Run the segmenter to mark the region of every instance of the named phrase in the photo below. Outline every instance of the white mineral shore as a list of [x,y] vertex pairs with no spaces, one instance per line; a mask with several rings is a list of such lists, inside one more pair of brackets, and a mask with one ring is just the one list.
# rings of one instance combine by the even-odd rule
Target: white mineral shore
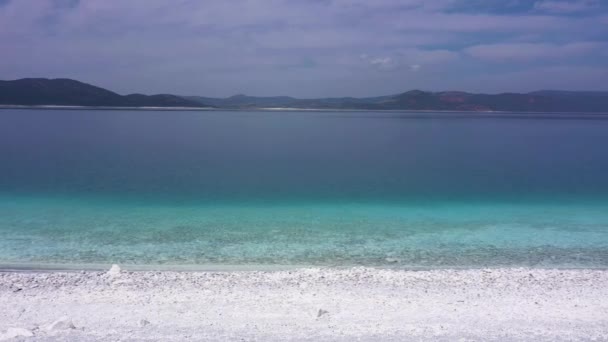
[[253,340],[262,341],[401,341],[405,340],[454,341],[608,341],[608,270],[491,269],[410,271],[363,268],[339,269],[331,268],[272,271],[192,272],[130,272],[114,267],[112,272],[0,272],[0,340],[53,341],[117,341]]

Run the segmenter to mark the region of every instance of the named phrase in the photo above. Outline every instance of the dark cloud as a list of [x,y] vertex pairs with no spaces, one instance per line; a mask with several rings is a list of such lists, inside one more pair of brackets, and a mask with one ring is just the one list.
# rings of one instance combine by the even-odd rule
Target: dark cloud
[[580,12],[585,12],[599,10],[601,6],[600,0],[543,0],[535,3],[534,8],[538,10],[556,13],[564,13],[568,14]]
[[[591,76],[584,82],[586,75],[605,74],[608,37],[608,13],[600,1],[584,0],[572,1],[550,0],[537,1],[415,0],[317,0],[305,1],[283,0],[172,0],[116,0],[94,1],[55,0],[0,0],[0,78],[41,77],[72,77],[123,92],[166,92],[215,96],[226,96],[237,93],[259,95],[282,94],[305,97],[320,96],[361,96],[394,93],[414,88],[437,90],[456,89],[483,91],[519,91],[534,85],[540,88],[608,89],[606,82]],[[539,75],[559,75],[559,83],[552,77],[537,79]]]

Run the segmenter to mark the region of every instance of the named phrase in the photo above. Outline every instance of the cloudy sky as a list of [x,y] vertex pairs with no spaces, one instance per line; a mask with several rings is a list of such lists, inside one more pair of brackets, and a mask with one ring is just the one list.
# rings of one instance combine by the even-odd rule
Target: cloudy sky
[[300,97],[387,95],[412,89],[435,90],[461,90],[481,92],[528,91],[541,89],[608,90],[608,0],[79,0],[0,0],[0,80],[27,77],[70,77],[124,93],[173,93],[186,95],[227,96],[239,93],[254,95],[290,95]]

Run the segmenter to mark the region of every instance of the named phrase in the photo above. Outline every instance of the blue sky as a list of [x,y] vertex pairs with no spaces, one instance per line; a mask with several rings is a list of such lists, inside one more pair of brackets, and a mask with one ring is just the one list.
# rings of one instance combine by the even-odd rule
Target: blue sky
[[27,77],[70,77],[121,92],[172,93],[187,95],[228,96],[239,93],[254,95],[288,95],[302,97],[386,95],[413,89],[434,90],[461,90],[479,92],[531,91],[541,89],[608,90],[608,0],[263,0],[0,0],[0,80]]

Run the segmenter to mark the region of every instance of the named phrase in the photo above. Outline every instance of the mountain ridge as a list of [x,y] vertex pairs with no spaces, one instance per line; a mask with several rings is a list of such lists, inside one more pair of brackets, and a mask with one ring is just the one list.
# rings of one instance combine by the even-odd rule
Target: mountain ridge
[[435,92],[416,89],[392,95],[359,98],[353,97],[335,97],[302,99],[289,96],[279,96],[259,97],[239,94],[224,98],[196,96],[183,96],[168,94],[145,95],[137,93],[122,95],[103,88],[71,79],[24,78],[10,81],[0,81],[0,105],[23,105],[28,106],[47,105],[124,107],[177,107],[243,109],[284,108],[303,109],[388,110],[482,111],[547,112],[608,112],[608,92],[600,91],[580,91],[542,90],[525,93],[508,92],[496,94],[473,93],[461,91],[445,91]]
[[[392,95],[360,98],[348,97],[308,99],[301,99],[289,97],[257,97],[242,95],[237,95],[239,99],[248,99],[247,104],[241,101],[234,101],[235,96],[224,98],[216,98],[189,96],[185,98],[197,101],[204,100],[224,108],[242,108],[285,107],[303,109],[357,109],[380,110],[426,110],[471,111],[562,112],[608,112],[608,92],[596,91],[577,91],[543,90],[526,93],[507,92],[496,94],[471,93],[462,91],[446,91],[434,92],[415,89],[401,93]],[[282,98],[281,102],[272,102],[273,98]]]

